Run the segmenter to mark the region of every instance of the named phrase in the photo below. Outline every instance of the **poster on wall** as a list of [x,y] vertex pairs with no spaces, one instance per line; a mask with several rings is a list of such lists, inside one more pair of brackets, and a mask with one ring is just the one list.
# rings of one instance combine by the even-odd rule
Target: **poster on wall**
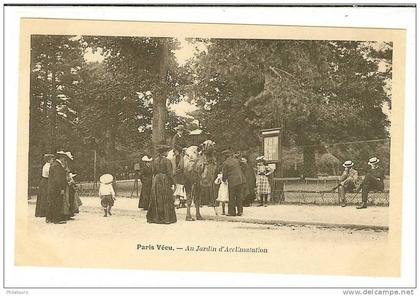
[[278,161],[278,136],[270,136],[264,138],[264,156],[267,161]]

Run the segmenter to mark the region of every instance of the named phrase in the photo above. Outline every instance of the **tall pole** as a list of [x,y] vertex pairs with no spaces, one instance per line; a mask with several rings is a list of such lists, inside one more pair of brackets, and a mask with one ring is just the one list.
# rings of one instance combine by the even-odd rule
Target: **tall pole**
[[94,169],[93,167],[94,171],[93,169],[94,174],[93,172],[94,176],[94,188],[95,190],[97,186],[96,169],[97,159],[96,150],[97,149],[93,150],[94,154]]
[[283,166],[283,151],[282,142],[283,128],[281,128],[279,133],[278,136],[278,171],[278,175],[281,179],[282,178],[284,177]]

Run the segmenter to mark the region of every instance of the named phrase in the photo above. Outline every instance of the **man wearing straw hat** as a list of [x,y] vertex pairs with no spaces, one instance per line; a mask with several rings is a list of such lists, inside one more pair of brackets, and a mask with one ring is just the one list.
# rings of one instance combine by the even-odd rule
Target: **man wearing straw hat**
[[373,190],[376,191],[384,191],[384,170],[379,165],[380,160],[376,157],[369,158],[368,164],[370,167],[363,181],[357,190],[357,192],[362,191],[362,204],[356,208],[359,209],[363,209],[367,208],[368,193]]
[[46,218],[46,223],[62,224],[66,223],[63,216],[62,212],[64,197],[65,192],[67,184],[66,170],[65,170],[67,163],[71,156],[71,154],[67,152],[61,151],[56,152],[56,160],[51,164],[49,172],[48,183],[48,208]]
[[354,164],[351,160],[348,160],[343,163],[344,170],[343,173],[340,178],[340,183],[336,186],[338,186],[338,193],[342,208],[346,206],[346,193],[348,192],[352,192],[356,187],[356,183],[358,179],[358,172],[353,168]]

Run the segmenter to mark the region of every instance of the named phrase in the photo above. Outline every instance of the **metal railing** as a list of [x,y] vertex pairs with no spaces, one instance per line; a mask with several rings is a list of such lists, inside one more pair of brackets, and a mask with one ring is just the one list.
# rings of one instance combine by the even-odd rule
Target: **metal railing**
[[[330,205],[336,205],[340,203],[337,191],[332,191],[331,189],[338,184],[338,179],[335,175],[330,177],[308,178],[303,179],[299,178],[272,178],[272,187],[271,202],[281,204],[307,204]],[[389,178],[385,180],[385,187],[384,191],[378,192],[369,192],[368,204],[379,206],[389,206]],[[357,204],[361,203],[361,192],[357,193],[353,192],[348,192],[346,195],[346,200],[347,204]]]

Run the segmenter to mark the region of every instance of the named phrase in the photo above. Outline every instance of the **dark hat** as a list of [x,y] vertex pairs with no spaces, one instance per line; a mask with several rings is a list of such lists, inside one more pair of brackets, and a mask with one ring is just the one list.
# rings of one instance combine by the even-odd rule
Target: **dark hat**
[[165,141],[164,141],[160,142],[160,143],[156,145],[156,150],[160,152],[165,151],[167,151],[171,149],[172,148],[168,145],[167,144]]
[[46,153],[48,154],[44,154],[43,159],[45,162],[46,162],[56,157],[55,156],[54,154]]

